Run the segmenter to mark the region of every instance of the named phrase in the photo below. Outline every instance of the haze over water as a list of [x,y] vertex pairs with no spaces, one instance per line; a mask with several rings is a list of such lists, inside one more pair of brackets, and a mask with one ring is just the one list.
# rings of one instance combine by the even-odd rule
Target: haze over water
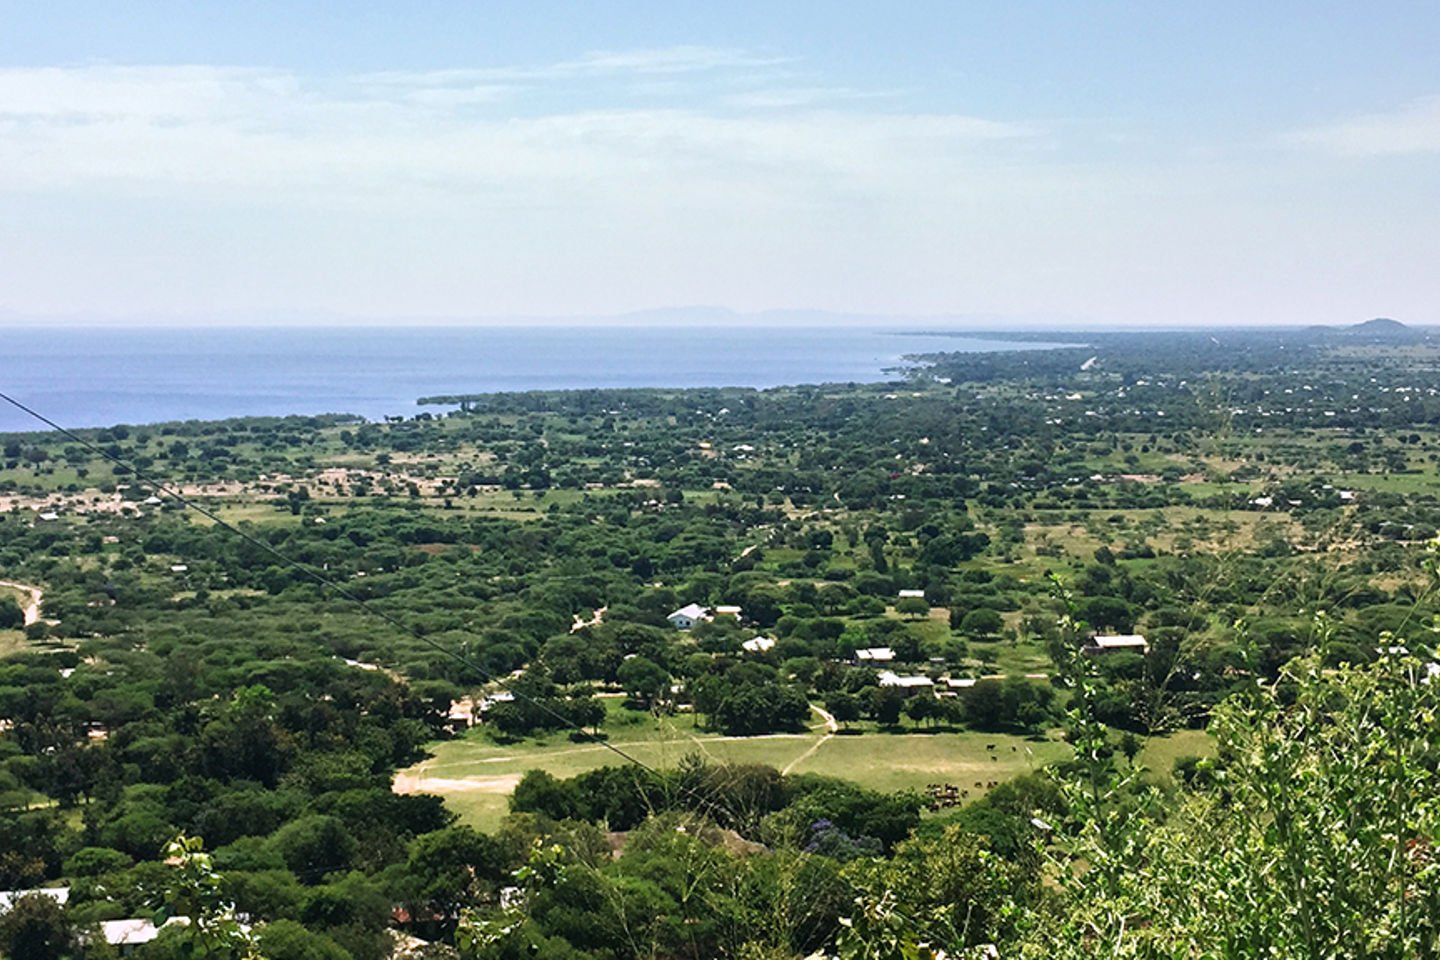
[[[962,334],[917,337],[896,332],[853,328],[457,327],[403,328],[65,328],[15,327],[3,331],[9,354],[3,390],[64,426],[83,427],[253,415],[351,413],[371,418],[420,412],[415,402],[420,396],[544,389],[737,386],[766,387],[799,383],[883,381],[906,354],[948,350],[986,351],[1046,346],[969,338]],[[45,429],[23,413],[8,407],[0,411],[0,431]]]

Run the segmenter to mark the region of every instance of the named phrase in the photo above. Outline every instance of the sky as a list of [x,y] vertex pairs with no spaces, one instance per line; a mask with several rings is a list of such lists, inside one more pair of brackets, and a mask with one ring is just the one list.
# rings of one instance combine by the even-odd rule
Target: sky
[[1440,323],[1440,10],[1431,0],[1135,2],[668,2],[184,0],[0,0],[0,319],[49,322],[186,323],[470,322],[522,318],[599,318],[696,304],[779,318],[826,310],[845,317],[1141,326],[1346,323],[1384,315],[1415,324]]

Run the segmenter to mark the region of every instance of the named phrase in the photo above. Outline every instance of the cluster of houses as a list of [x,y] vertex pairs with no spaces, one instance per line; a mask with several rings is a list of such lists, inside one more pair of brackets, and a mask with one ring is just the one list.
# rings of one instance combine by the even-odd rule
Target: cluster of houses
[[[877,677],[880,686],[914,690],[931,689],[940,697],[955,696],[960,690],[975,686],[977,679],[964,677],[945,677],[937,681],[924,674],[900,674],[890,669],[879,669]],[[701,623],[711,622],[723,617],[741,620],[742,610],[739,606],[717,606],[712,608],[691,602],[668,615],[667,620],[679,630],[689,630]],[[1097,635],[1091,637],[1080,651],[1091,657],[1126,652],[1148,655],[1148,641],[1139,634]],[[896,660],[896,650],[887,646],[857,649],[850,661],[856,665],[874,667],[890,664]],[[776,640],[768,636],[758,635],[740,644],[745,652],[757,655],[763,654],[774,648]],[[924,590],[900,590],[898,599],[924,598]]]
[[[937,681],[924,674],[901,674],[887,668],[878,670],[877,677],[880,687],[895,687],[910,690],[931,689],[940,697],[956,696],[959,691],[975,686],[977,679],[965,677],[944,677]],[[1148,641],[1139,634],[1101,635],[1096,634],[1080,650],[1087,656],[1100,656],[1124,652],[1148,654]],[[700,623],[711,622],[721,617],[741,618],[741,608],[737,606],[719,606],[712,608],[692,603],[673,611],[666,619],[679,630],[688,630]],[[856,665],[877,667],[896,661],[896,651],[889,646],[857,649],[850,661]],[[758,635],[741,643],[743,651],[760,656],[775,647],[776,640],[768,636]],[[898,593],[901,600],[910,597],[923,598],[924,592],[920,590],[903,590]]]
[[[961,691],[975,686],[979,679],[968,677],[943,677],[938,680],[923,674],[901,674],[887,668],[878,670],[877,679],[880,687],[894,687],[909,690],[931,689],[939,697],[954,697]],[[1121,635],[1094,635],[1080,650],[1087,656],[1102,656],[1114,653],[1128,652],[1143,655],[1148,654],[1148,642],[1143,636],[1136,634]],[[851,662],[857,665],[870,666],[889,664],[896,659],[896,652],[890,647],[856,649]],[[979,680],[999,679],[999,677],[984,677]]]
[[[689,630],[700,623],[713,622],[723,617],[739,622],[742,618],[742,607],[735,605],[718,605],[713,608],[691,603],[669,614],[667,620],[679,630]],[[762,635],[757,635],[741,643],[743,651],[753,654],[764,654],[773,648],[777,642],[774,638]]]
[[[696,603],[690,603],[674,611],[667,616],[668,622],[677,629],[690,630],[700,623],[713,622],[722,618],[730,618],[738,622],[742,619],[743,611],[739,605],[718,605],[712,608]],[[898,600],[925,598],[925,592],[920,589],[900,589],[897,595]]]

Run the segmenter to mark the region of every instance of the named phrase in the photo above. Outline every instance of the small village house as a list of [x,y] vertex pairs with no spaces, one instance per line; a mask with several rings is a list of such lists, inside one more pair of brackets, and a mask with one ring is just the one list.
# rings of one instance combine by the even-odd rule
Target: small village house
[[932,689],[935,683],[928,677],[921,675],[899,675],[891,671],[886,670],[878,673],[878,682],[881,687],[895,687],[907,689]]
[[1131,652],[1143,655],[1148,653],[1148,642],[1143,636],[1134,634],[1124,635],[1097,635],[1091,638],[1090,642],[1082,648],[1082,652],[1093,656],[1121,652]]
[[676,628],[682,630],[692,629],[697,623],[708,622],[711,618],[711,614],[708,608],[695,603],[691,603],[667,615],[667,620]]
[[159,927],[149,918],[135,918],[101,921],[99,925],[101,936],[107,944],[115,948],[121,957],[131,955],[139,948],[157,939],[161,929],[173,925],[187,925],[191,922],[188,917],[177,916],[168,918]]

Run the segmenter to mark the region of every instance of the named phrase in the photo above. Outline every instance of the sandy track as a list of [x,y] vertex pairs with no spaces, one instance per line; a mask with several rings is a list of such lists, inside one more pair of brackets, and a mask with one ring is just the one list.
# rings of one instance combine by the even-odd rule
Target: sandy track
[[448,793],[471,792],[505,795],[512,793],[522,778],[521,773],[490,777],[480,777],[460,779],[431,777],[427,775],[423,767],[416,771],[397,773],[392,788],[396,794],[410,794],[431,793],[443,795]]
[[832,714],[813,703],[810,708],[820,714],[826,722],[826,734],[815,742],[812,746],[787,764],[781,771],[782,776],[787,775],[798,765],[813,755],[838,732],[838,723]]
[[41,604],[43,600],[43,592],[39,587],[12,581],[0,580],[0,587],[7,587],[19,590],[29,595],[29,601],[23,608],[25,626],[28,626],[41,621]]

